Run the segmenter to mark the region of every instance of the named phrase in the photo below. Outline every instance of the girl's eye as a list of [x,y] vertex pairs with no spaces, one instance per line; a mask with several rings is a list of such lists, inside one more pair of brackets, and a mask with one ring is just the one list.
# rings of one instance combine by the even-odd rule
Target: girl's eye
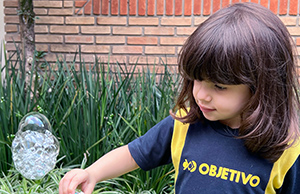
[[227,88],[223,86],[216,84],[215,83],[215,88],[219,90],[226,90]]

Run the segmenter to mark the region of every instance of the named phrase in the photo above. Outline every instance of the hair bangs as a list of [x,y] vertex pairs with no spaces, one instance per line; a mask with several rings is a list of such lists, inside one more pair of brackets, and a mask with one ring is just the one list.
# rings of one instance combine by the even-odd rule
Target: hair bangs
[[[221,84],[232,85],[245,84],[246,81],[245,78],[250,75],[247,75],[247,71],[243,69],[244,65],[241,59],[244,58],[240,53],[238,53],[237,45],[233,45],[223,44],[220,38],[215,44],[211,44],[212,46],[210,47],[208,52],[206,51],[199,60],[199,64],[196,64],[196,68],[194,72],[200,72],[199,76],[198,74],[194,75],[194,78],[198,80],[208,80],[212,82]],[[202,52],[200,49],[198,52]]]
[[249,85],[253,84],[249,78],[252,77],[251,72],[253,72],[252,68],[255,67],[253,60],[256,56],[252,38],[254,36],[247,29],[249,28],[246,23],[239,19],[234,15],[228,15],[223,18],[211,18],[211,20],[215,20],[214,24],[203,22],[199,27],[189,38],[181,50],[181,54],[179,60],[179,70],[182,75],[188,79],[193,80],[208,80],[217,83],[232,85],[245,84]]

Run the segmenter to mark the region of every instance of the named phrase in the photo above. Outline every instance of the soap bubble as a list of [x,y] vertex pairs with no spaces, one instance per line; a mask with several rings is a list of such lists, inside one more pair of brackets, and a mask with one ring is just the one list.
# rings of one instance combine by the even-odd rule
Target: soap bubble
[[57,139],[52,134],[52,128],[50,123],[46,117],[42,114],[35,112],[31,112],[23,117],[20,122],[18,127],[18,131],[12,143],[12,157],[16,168],[25,178],[30,179],[35,179],[35,180],[43,178],[46,174],[54,168],[56,163],[57,157],[59,153],[59,143]]

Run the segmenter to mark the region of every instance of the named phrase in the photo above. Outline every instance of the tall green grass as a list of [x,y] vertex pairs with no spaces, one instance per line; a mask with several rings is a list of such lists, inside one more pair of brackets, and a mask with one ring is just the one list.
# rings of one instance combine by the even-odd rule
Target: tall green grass
[[[173,107],[177,89],[179,76],[168,69],[166,64],[164,74],[155,73],[155,63],[153,69],[145,68],[140,72],[136,70],[136,66],[112,65],[103,63],[97,60],[92,64],[86,64],[82,58],[78,64],[57,60],[55,66],[44,61],[42,67],[34,63],[29,74],[24,73],[23,63],[18,52],[6,60],[5,67],[0,70],[5,72],[4,82],[0,84],[0,126],[2,133],[0,133],[0,158],[1,164],[0,169],[6,176],[13,167],[10,148],[14,135],[17,130],[20,119],[27,113],[33,111],[38,111],[48,117],[54,129],[54,135],[60,140],[60,160],[57,164],[57,168],[65,168],[82,163],[87,166],[112,149],[128,143],[134,139],[142,135],[153,126],[169,114],[169,110]],[[148,172],[138,170],[114,180],[98,184],[98,189],[106,191],[113,189],[120,192],[135,193],[146,191],[157,193],[170,193],[172,189],[172,166],[168,165]],[[18,60],[12,60],[13,56]]]

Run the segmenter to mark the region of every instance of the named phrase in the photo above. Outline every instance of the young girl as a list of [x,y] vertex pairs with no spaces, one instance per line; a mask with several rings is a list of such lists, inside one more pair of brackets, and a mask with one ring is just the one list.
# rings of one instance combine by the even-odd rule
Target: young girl
[[177,114],[171,112],[170,116],[161,121],[143,136],[124,146],[112,151],[105,155],[85,170],[77,169],[68,172],[61,181],[59,190],[61,194],[75,193],[76,186],[80,185],[85,194],[90,194],[97,182],[115,177],[138,168],[148,170],[172,162],[175,169],[175,194],[224,193],[279,193],[290,194],[300,193],[300,161],[299,156],[300,150],[297,112],[299,107],[299,101],[297,93],[297,75],[295,70],[296,62],[294,56],[291,37],[283,23],[269,10],[257,4],[249,3],[239,3],[218,11],[199,26],[186,42],[181,51],[179,59],[179,71],[182,76],[182,88],[175,107]]

